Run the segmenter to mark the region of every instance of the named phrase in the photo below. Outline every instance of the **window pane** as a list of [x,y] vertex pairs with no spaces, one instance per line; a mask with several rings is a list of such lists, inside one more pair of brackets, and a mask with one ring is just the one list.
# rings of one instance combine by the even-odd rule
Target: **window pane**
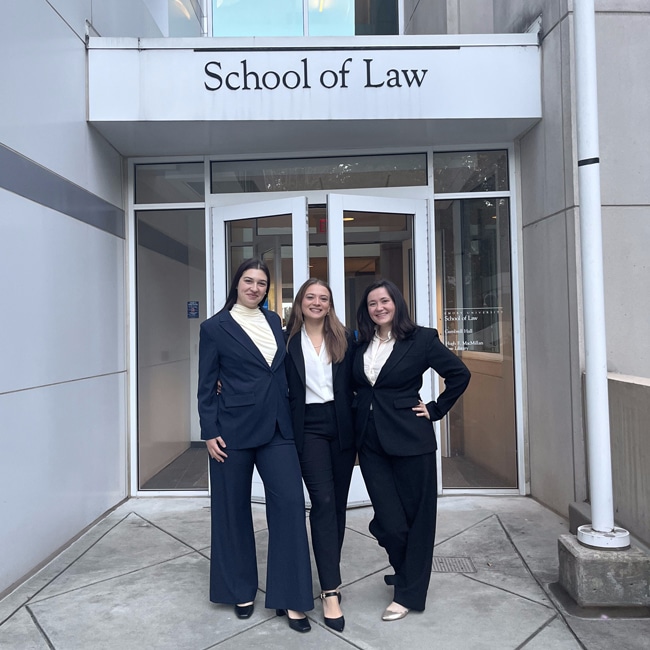
[[509,190],[507,158],[507,150],[499,151],[457,152],[436,153],[433,157],[434,175],[434,192],[439,193],[502,191]]
[[503,312],[504,297],[509,301],[509,225],[506,199],[486,199],[445,202],[437,201],[438,225],[442,237],[443,255],[445,343],[453,350],[502,353],[500,323]]
[[293,279],[292,231],[292,214],[286,214],[259,218],[230,221],[226,223],[226,237],[228,249],[228,287],[236,270],[243,261],[255,257],[262,259],[268,266],[271,276],[271,283],[268,299],[268,308],[282,316],[284,326],[290,311],[294,294]]
[[355,35],[355,17],[354,6],[355,0],[309,0],[309,36],[351,36]]
[[310,205],[308,213],[309,235],[309,276],[315,278],[328,282],[328,257],[327,234],[327,223],[326,206],[322,205]]
[[213,36],[229,37],[266,36],[303,36],[303,0],[213,0]]
[[472,373],[470,388],[458,401],[447,420],[445,433],[442,437],[443,488],[513,488],[517,486],[517,461],[512,312],[512,281],[510,263],[509,200],[501,199],[440,200],[435,203],[436,243],[439,281],[442,289],[441,332],[443,342],[463,359]]
[[408,214],[344,211],[344,259],[346,304],[345,315],[347,327],[357,330],[356,313],[362,294],[369,285],[380,278],[388,279],[395,283],[402,293],[413,317],[414,306],[413,215]]
[[397,155],[361,156],[252,161],[213,162],[211,167],[212,193],[263,192],[287,191],[326,190],[379,187],[422,186],[427,184],[426,154],[396,154]]
[[397,0],[355,0],[355,33],[358,35],[394,35],[399,33],[398,11]]
[[197,387],[197,354],[200,323],[209,315],[206,311],[205,214],[203,209],[136,211],[136,247],[138,415],[138,466],[139,488],[145,490],[184,490],[207,489],[208,482],[205,444],[201,441],[196,401]]
[[144,164],[135,166],[135,204],[182,203],[203,202],[205,185],[204,176],[204,164],[200,163]]

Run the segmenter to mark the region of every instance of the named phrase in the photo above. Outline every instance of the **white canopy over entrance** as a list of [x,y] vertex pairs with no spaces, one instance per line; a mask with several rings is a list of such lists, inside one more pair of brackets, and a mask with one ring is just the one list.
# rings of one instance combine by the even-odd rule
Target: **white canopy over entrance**
[[536,34],[474,36],[385,37],[261,39],[89,39],[88,98],[89,121],[125,156],[255,154],[385,147],[412,147],[424,144],[457,145],[512,141],[541,118],[540,57]]

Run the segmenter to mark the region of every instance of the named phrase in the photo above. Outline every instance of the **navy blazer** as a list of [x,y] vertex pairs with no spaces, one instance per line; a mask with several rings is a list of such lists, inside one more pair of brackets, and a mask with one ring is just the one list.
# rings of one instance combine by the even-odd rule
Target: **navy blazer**
[[[435,329],[419,327],[406,339],[396,342],[374,385],[369,382],[364,371],[364,353],[370,343],[359,346],[355,355],[353,373],[357,395],[356,429],[360,436],[358,444],[362,444],[371,404],[378,437],[386,454],[398,456],[408,456],[434,452],[437,448],[432,421],[438,421],[447,413],[466,388],[470,379],[470,373],[464,363],[441,342]],[[431,401],[427,405],[431,421],[411,410],[419,403],[423,373],[430,368],[434,369],[445,381],[445,388],[436,401]]]
[[[348,349],[342,362],[332,364],[334,401],[340,448],[342,450],[354,447],[355,439],[352,412],[353,391],[351,382],[352,362],[354,354],[355,343],[351,335],[348,339]],[[305,365],[301,342],[301,332],[297,332],[288,343],[288,353],[285,362],[289,391],[289,396],[295,440],[298,451],[302,452],[304,440],[304,427],[306,391]]]
[[[206,440],[221,436],[229,449],[242,449],[262,446],[270,441],[276,430],[276,422],[282,437],[293,440],[293,432],[289,407],[287,382],[284,367],[285,347],[280,318],[276,313],[261,309],[270,325],[277,343],[277,351],[270,367],[253,341],[233,318],[229,311],[221,311],[202,323],[200,330],[199,355],[198,406],[202,439]],[[221,395],[216,390],[218,379],[222,385]]]

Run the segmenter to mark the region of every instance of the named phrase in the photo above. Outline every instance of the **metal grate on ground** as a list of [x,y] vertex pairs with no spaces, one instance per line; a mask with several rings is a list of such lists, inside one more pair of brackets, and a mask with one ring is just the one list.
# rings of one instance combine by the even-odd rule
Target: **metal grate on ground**
[[477,571],[469,557],[454,557],[434,556],[433,559],[432,572],[453,573],[473,573]]

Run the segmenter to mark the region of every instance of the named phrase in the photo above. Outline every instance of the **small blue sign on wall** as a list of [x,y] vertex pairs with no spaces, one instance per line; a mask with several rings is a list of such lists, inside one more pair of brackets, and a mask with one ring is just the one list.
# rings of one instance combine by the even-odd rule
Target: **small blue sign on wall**
[[199,319],[199,301],[187,301],[187,317],[191,319]]

